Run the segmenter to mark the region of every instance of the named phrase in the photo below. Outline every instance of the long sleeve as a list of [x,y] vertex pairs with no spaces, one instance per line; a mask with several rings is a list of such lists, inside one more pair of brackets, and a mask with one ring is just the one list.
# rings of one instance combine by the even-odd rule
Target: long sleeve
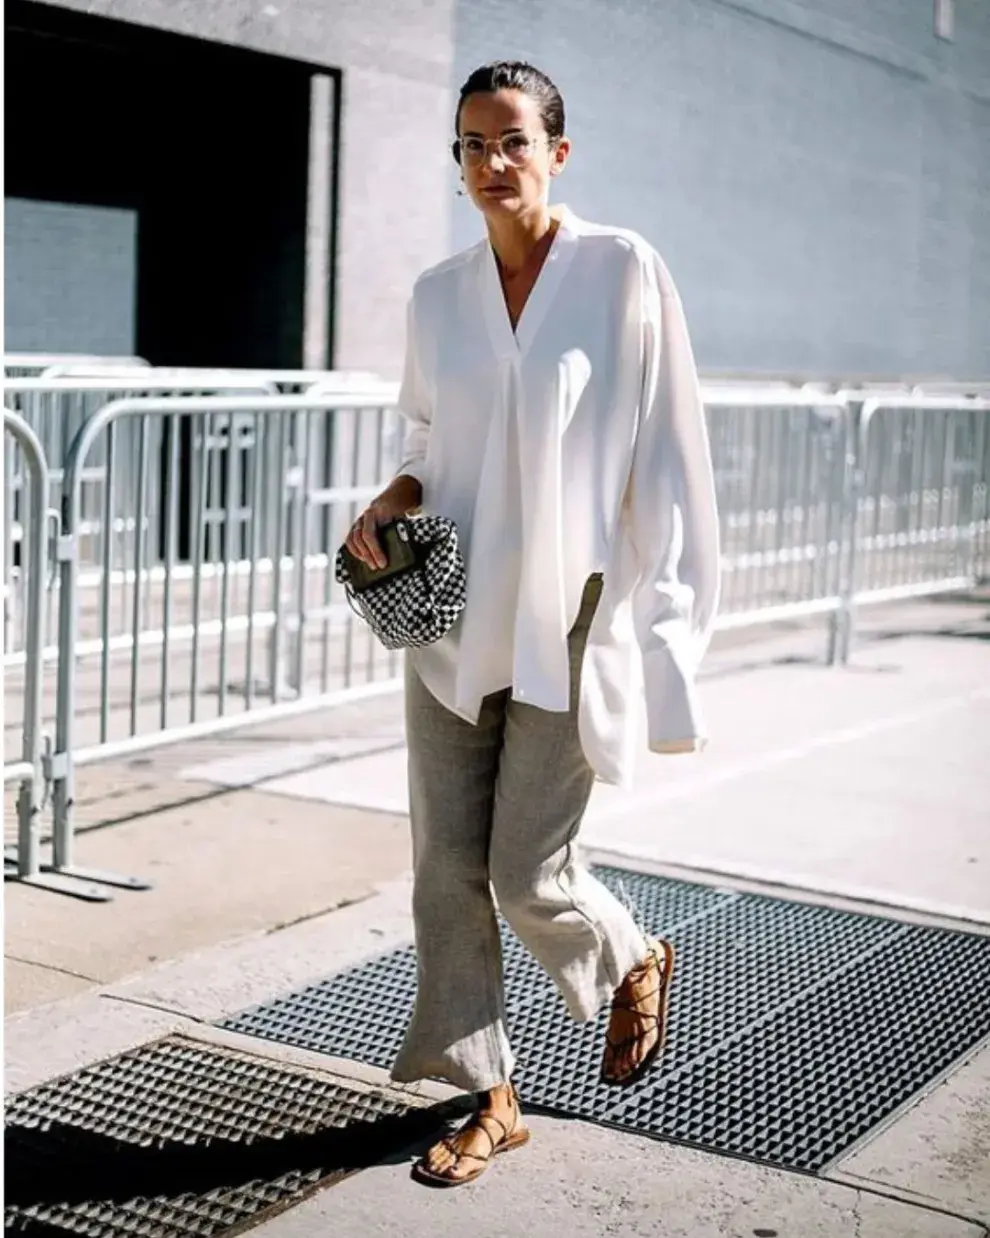
[[689,752],[703,746],[706,736],[694,679],[710,638],[719,594],[719,532],[710,448],[695,364],[679,295],[663,263],[655,256],[641,267],[639,321],[644,331],[642,350],[643,379],[640,417],[623,517],[638,575],[632,598],[637,639],[642,653],[650,750],[656,752]]
[[421,342],[416,320],[416,304],[414,296],[409,303],[407,314],[407,334],[403,377],[398,398],[398,410],[403,419],[405,428],[401,464],[397,474],[411,476],[425,485],[427,448],[432,424],[432,407],[422,369]]

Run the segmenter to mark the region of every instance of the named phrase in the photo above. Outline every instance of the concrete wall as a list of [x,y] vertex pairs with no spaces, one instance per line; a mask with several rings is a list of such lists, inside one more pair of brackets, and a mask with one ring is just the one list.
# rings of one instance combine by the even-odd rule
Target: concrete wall
[[932,0],[577,0],[202,0],[58,0],[65,7],[311,61],[343,72],[336,302],[337,364],[397,373],[401,353],[404,303],[417,271],[480,236],[478,217],[454,196],[456,180],[448,152],[456,87],[477,64],[500,57],[527,57],[547,69],[565,92],[575,155],[561,195],[583,215],[639,228],[663,251],[682,289],[702,367],[754,373],[796,369],[820,374],[990,376],[990,7],[982,0],[957,0],[955,40],[934,37]]
[[[552,75],[564,93],[575,156],[557,191],[579,214],[636,228],[662,249],[683,292],[700,361],[708,369],[892,375],[931,373],[990,376],[990,6],[975,0],[958,0],[954,43],[934,37],[932,0],[696,0],[674,3],[585,0],[460,0],[456,30],[455,76],[459,84],[477,64],[498,57],[531,59]],[[479,228],[468,205],[457,204],[454,231],[456,245],[468,244]]]
[[423,0],[412,5],[401,0],[168,0],[59,0],[56,6],[286,56],[343,71],[336,302],[336,365],[396,373],[404,336],[405,302],[417,273],[449,252],[450,208],[445,176],[454,0]]

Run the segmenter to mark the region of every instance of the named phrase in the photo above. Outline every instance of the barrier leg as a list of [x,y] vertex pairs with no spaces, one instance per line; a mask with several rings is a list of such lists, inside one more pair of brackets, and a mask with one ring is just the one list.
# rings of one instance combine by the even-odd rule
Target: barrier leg
[[56,733],[56,751],[51,761],[51,776],[53,784],[53,857],[51,866],[43,866],[43,878],[51,888],[91,901],[107,901],[111,896],[104,887],[108,886],[134,890],[147,890],[151,885],[142,879],[78,866],[74,861],[74,838],[75,772],[72,758],[74,713],[77,569],[76,545],[73,533],[78,495],[77,485],[75,491],[63,497],[63,528],[67,530],[58,540],[61,590],[59,612],[59,658]]

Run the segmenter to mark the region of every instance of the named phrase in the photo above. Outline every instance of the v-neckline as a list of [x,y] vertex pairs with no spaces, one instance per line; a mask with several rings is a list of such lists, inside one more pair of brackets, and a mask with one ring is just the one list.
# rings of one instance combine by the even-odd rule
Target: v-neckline
[[[560,218],[551,216],[550,226],[527,257],[519,271],[514,274],[513,278],[520,276],[528,264],[531,269],[536,266],[514,323],[510,302],[510,296],[508,286],[510,279],[493,248],[497,271],[510,324],[515,333],[552,251],[561,226]],[[537,266],[533,261],[536,250],[542,250]]]
[[575,234],[571,225],[570,213],[565,208],[559,218],[555,234],[514,329],[495,254],[490,241],[484,241],[486,255],[483,273],[485,314],[493,345],[498,356],[518,358],[527,352],[546,313],[559,287],[573,254]]

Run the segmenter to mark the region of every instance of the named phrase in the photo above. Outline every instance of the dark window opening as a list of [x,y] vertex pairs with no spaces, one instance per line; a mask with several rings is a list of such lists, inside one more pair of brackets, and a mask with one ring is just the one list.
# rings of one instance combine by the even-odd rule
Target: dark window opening
[[[311,78],[327,68],[20,0],[6,5],[6,193],[21,211],[23,235],[32,237],[40,256],[49,235],[63,245],[90,246],[89,261],[73,265],[33,258],[22,277],[52,280],[46,313],[59,313],[58,278],[94,281],[64,302],[100,311],[101,299],[114,301],[121,333],[133,333],[133,350],[155,364],[293,368],[302,365],[306,271],[306,227]],[[100,245],[121,260],[102,263]],[[57,351],[75,351],[59,337]],[[31,323],[33,340],[46,327]],[[132,246],[133,260],[118,250]],[[128,295],[130,306],[115,304]]]

